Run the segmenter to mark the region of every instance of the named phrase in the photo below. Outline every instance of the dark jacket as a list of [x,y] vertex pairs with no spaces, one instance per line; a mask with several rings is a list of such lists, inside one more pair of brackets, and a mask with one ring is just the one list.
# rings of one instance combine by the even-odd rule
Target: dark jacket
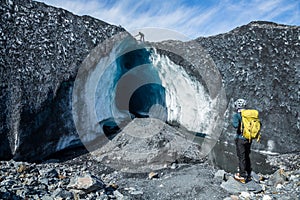
[[241,129],[241,125],[242,119],[241,114],[242,113],[238,112],[234,114],[232,118],[232,124],[235,129],[236,127],[236,138],[238,138],[246,140],[242,135]]

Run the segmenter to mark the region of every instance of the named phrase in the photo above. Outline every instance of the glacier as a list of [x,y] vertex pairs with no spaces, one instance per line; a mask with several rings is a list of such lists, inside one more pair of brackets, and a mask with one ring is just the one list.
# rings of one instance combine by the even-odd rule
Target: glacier
[[[181,42],[176,40],[141,44],[129,39],[127,44],[121,41],[126,37],[116,38],[110,41],[111,36],[126,30],[120,26],[114,26],[88,16],[77,16],[65,10],[55,8],[33,1],[6,1],[0,7],[4,14],[1,23],[2,31],[0,35],[2,46],[1,69],[0,122],[1,142],[0,155],[1,159],[32,161],[40,160],[56,152],[75,145],[82,145],[77,133],[79,132],[84,141],[92,141],[100,137],[103,142],[107,137],[105,132],[117,132],[135,117],[154,117],[173,125],[185,126],[194,131],[203,131],[215,139],[219,136],[213,133],[222,132],[220,140],[231,142],[235,133],[230,123],[231,114],[235,112],[232,104],[235,99],[242,97],[248,100],[250,108],[254,108],[260,111],[263,124],[262,131],[263,137],[261,143],[253,143],[253,149],[284,153],[297,152],[299,148],[299,129],[300,125],[299,104],[299,35],[300,31],[299,27],[260,21],[254,21],[223,34],[207,37],[200,37],[192,41]],[[127,79],[140,72],[145,69],[146,76],[152,74],[150,82],[138,88],[123,93],[121,89]],[[203,129],[200,117],[208,117],[201,111],[198,119],[192,119],[192,114],[198,113],[193,101],[198,98],[199,106],[208,104],[211,110],[208,114],[212,122],[203,123]],[[193,96],[191,105],[181,99],[189,90]],[[202,58],[209,54],[215,64],[204,65]],[[197,97],[200,92],[193,93],[197,85],[203,86],[205,95]],[[176,76],[164,77],[164,71],[170,74],[179,66]],[[225,88],[228,101],[222,101],[222,87]],[[177,114],[182,112],[182,109],[192,111],[181,118]],[[134,68],[126,68],[127,60],[133,60]],[[185,89],[179,79],[190,82]],[[127,98],[122,101],[123,94],[128,94]],[[184,79],[185,72],[189,75],[188,79]],[[225,104],[226,116],[222,115]],[[201,56],[203,49],[208,53]],[[269,145],[269,140],[274,141],[273,145]],[[165,63],[169,65],[157,69]],[[105,102],[99,104],[101,97]],[[109,79],[111,73],[114,80]],[[77,86],[73,87],[75,79]],[[207,101],[199,100],[204,97]],[[214,71],[222,76],[218,77]]]

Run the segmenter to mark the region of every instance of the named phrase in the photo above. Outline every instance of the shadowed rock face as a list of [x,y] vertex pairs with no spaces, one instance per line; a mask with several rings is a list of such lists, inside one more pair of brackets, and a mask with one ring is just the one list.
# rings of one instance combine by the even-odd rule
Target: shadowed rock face
[[[0,7],[0,49],[1,53],[0,66],[0,159],[10,159],[31,161],[41,159],[64,148],[81,145],[72,117],[72,93],[73,85],[79,66],[92,49],[104,40],[116,34],[126,30],[86,16],[79,17],[67,11],[51,7],[41,3],[26,0],[24,1],[2,1]],[[245,26],[240,27],[228,33],[206,38],[199,38],[189,43],[180,43],[173,41],[174,48],[180,48],[187,53],[186,49],[196,41],[209,53],[223,77],[223,82],[229,102],[222,139],[231,140],[235,132],[229,124],[233,109],[231,105],[234,99],[242,97],[247,99],[250,107],[256,108],[260,111],[263,124],[263,140],[261,145],[255,147],[280,152],[298,151],[300,126],[299,105],[300,28],[264,22],[253,22]],[[190,65],[174,55],[164,52],[158,52],[167,56],[175,63],[182,65]],[[216,91],[211,91],[211,97],[217,95]],[[198,74],[191,74],[200,79]],[[171,40],[168,45],[173,45]]]
[[71,110],[72,86],[79,66],[90,50],[102,41],[123,30],[123,29],[92,18],[87,16],[80,17],[64,10],[48,6],[42,3],[27,0],[23,1],[1,1],[0,10],[0,49],[1,53],[0,62],[0,111],[0,139],[1,143],[0,154],[0,159],[9,159],[13,156],[17,160],[35,160],[40,159],[54,152],[67,147],[80,144],[73,121]]

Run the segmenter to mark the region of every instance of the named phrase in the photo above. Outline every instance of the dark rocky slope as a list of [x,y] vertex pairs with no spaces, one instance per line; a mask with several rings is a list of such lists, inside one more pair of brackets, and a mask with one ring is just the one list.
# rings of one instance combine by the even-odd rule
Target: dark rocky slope
[[[221,137],[221,141],[230,141],[234,138],[235,132],[230,123],[232,115],[234,112],[233,102],[238,98],[245,98],[248,102],[248,108],[259,109],[263,126],[261,132],[263,136],[261,144],[255,144],[253,148],[277,152],[281,153],[298,151],[300,143],[299,139],[300,127],[300,117],[299,113],[300,107],[300,98],[299,94],[300,88],[300,27],[284,25],[269,22],[257,21],[237,28],[227,33],[209,37],[201,37],[189,42],[169,41],[161,42],[158,46],[168,46],[171,52],[175,49],[180,52],[186,51],[183,57],[192,57],[205,51],[211,57],[222,77],[223,86],[225,90],[227,99],[227,111],[225,116],[224,127]],[[182,59],[169,52],[162,52],[167,55],[176,63],[188,68],[191,63],[183,62]],[[213,83],[214,79],[209,81]],[[199,48],[199,43],[202,48]]]
[[261,148],[277,152],[285,152],[298,151],[300,143],[299,139],[300,129],[300,98],[299,94],[300,88],[300,26],[290,26],[267,22],[251,22],[250,24],[236,28],[228,33],[218,35],[206,38],[200,38],[196,39],[209,53],[222,75],[228,101],[229,101],[228,110],[229,112],[226,119],[227,124],[223,136],[228,139],[234,132],[229,123],[233,109],[232,105],[234,100],[238,98],[244,98],[248,100],[249,107],[258,109],[261,113],[261,117],[263,126],[262,130],[263,138]]
[[9,159],[13,156],[17,160],[36,160],[68,146],[80,144],[75,128],[72,117],[71,109],[72,87],[79,66],[83,60],[94,47],[102,41],[123,30],[122,28],[114,26],[87,16],[79,17],[67,11],[29,0],[20,0],[10,1],[0,0],[0,50],[1,54],[0,59],[0,111],[0,159]]

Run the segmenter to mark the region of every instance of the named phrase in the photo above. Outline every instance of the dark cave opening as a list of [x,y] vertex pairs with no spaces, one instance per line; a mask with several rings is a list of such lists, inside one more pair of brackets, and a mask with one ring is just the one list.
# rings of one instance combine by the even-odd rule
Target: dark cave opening
[[167,117],[166,116],[167,112],[165,100],[165,88],[158,84],[148,84],[142,86],[135,91],[131,97],[129,103],[129,112],[133,114],[135,117],[142,118],[154,117],[163,120]]
[[[161,82],[158,71],[151,61],[151,51],[144,48],[136,49],[123,54],[116,59],[117,72],[115,77],[112,77],[115,88],[115,92],[113,101],[117,110],[130,113],[131,119],[136,118],[156,118],[166,122],[167,118],[166,92]],[[103,131],[106,136],[110,138],[120,132],[121,128],[116,119],[115,120],[113,115],[111,118],[103,120],[100,122]]]

